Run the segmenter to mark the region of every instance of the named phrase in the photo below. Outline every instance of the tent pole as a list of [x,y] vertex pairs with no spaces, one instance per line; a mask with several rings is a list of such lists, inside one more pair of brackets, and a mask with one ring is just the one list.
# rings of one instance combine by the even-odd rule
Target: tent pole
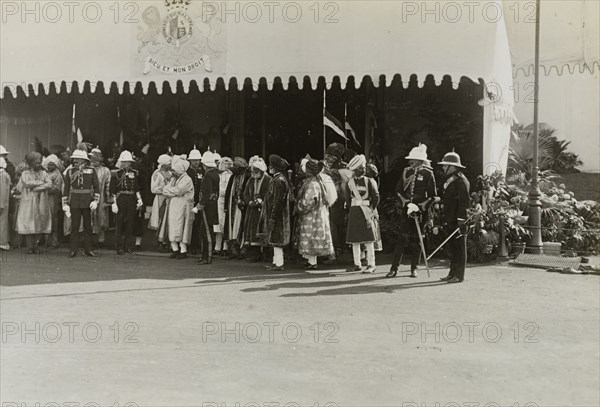
[[324,118],[325,118],[326,108],[326,89],[325,87],[323,94],[323,111],[322,115],[323,131],[323,159],[325,159],[326,149],[326,128]]
[[540,13],[540,0],[536,0],[535,46],[534,103],[533,140],[532,180],[529,194],[529,224],[532,236],[529,242],[528,252],[536,254],[540,254],[542,251],[541,220],[541,204],[540,200],[541,192],[539,186],[539,127],[538,118],[539,96],[539,67]]

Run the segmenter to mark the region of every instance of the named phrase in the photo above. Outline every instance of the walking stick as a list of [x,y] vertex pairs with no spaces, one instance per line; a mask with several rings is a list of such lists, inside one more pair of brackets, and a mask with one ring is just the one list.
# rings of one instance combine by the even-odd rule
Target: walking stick
[[418,221],[417,217],[414,217],[416,227],[418,234],[421,247],[422,254],[425,261],[425,265],[427,270],[428,277],[430,277],[430,271],[428,265],[428,258],[426,254],[423,237],[422,234],[419,222]]

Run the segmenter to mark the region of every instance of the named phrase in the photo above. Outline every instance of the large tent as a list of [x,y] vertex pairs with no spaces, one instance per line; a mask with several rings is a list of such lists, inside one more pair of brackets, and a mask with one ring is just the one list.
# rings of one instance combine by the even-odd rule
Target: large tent
[[[208,81],[213,87],[222,79],[227,87],[249,80],[256,86],[261,78],[271,87],[278,76],[286,87],[290,77],[295,77],[301,85],[307,76],[313,86],[321,76],[329,85],[338,76],[344,85],[351,76],[358,82],[367,75],[376,85],[384,74],[387,85],[398,73],[404,82],[415,74],[421,86],[430,74],[439,85],[448,75],[455,86],[463,76],[484,85],[480,103],[483,114],[483,169],[487,171],[506,168],[513,103],[511,62],[502,4],[499,0],[476,4],[469,2],[356,1],[319,3],[297,2],[272,3],[242,2],[202,2],[194,0],[169,0],[131,3],[83,2],[76,6],[53,2],[2,2],[2,38],[0,51],[2,95],[24,93],[49,93],[51,88],[67,90],[75,80],[80,88],[88,80],[92,91],[102,82],[101,88],[108,92],[114,82],[122,93],[126,87],[142,86],[146,92],[153,82],[161,93],[165,81],[172,91],[187,91],[192,80],[201,83]],[[3,114],[0,142],[22,154],[7,125],[12,119]]]

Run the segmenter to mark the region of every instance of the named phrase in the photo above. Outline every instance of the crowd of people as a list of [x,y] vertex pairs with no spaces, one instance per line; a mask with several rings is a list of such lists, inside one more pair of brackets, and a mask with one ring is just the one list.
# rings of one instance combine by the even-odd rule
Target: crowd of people
[[[15,236],[25,238],[28,253],[38,253],[41,242],[55,248],[59,243],[59,234],[69,235],[69,258],[79,255],[96,257],[95,248],[103,244],[110,219],[114,217],[116,254],[133,253],[141,244],[140,226],[154,230],[158,250],[177,260],[188,258],[188,254],[200,254],[199,265],[211,264],[214,257],[269,262],[267,270],[284,270],[286,259],[297,256],[302,257],[305,269],[316,270],[319,264],[336,264],[344,251],[351,247],[352,263],[346,270],[373,274],[376,269],[376,252],[383,250],[377,208],[380,200],[377,167],[339,143],[328,145],[324,160],[317,160],[307,155],[294,170],[285,158],[272,153],[266,160],[256,155],[249,159],[222,157],[210,149],[203,153],[195,148],[185,155],[161,154],[148,183],[153,197],[148,223],[144,223],[145,204],[141,192],[145,182],[136,166],[136,159],[130,151],[122,151],[113,169],[106,168],[101,150],[81,144],[71,154],[68,167],[54,154],[43,157],[39,152],[31,152],[16,168],[8,159],[8,152],[0,145],[0,249],[9,251]],[[426,221],[427,209],[437,198],[435,179],[425,145],[419,145],[406,157],[410,163],[397,183],[396,191],[403,208],[400,232],[388,278],[395,277],[405,249],[412,251],[411,276],[417,277],[416,269],[423,246],[419,227]],[[457,283],[463,280],[466,257],[465,228],[466,210],[469,200],[469,184],[463,174],[459,155],[451,151],[440,163],[446,175],[443,200],[447,225],[462,231],[451,241],[452,259],[450,273],[444,280]]]

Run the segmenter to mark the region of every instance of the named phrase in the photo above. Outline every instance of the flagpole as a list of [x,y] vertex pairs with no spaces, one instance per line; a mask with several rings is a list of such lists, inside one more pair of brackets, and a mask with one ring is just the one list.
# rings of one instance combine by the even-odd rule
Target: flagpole
[[326,132],[325,119],[324,121],[326,110],[326,87],[324,88],[323,97],[323,146],[323,158],[325,158],[326,150]]
[[[347,136],[346,126],[347,120],[347,103],[345,103],[344,120],[344,131]],[[346,137],[345,142],[345,147],[347,150],[348,146],[348,140]]]

